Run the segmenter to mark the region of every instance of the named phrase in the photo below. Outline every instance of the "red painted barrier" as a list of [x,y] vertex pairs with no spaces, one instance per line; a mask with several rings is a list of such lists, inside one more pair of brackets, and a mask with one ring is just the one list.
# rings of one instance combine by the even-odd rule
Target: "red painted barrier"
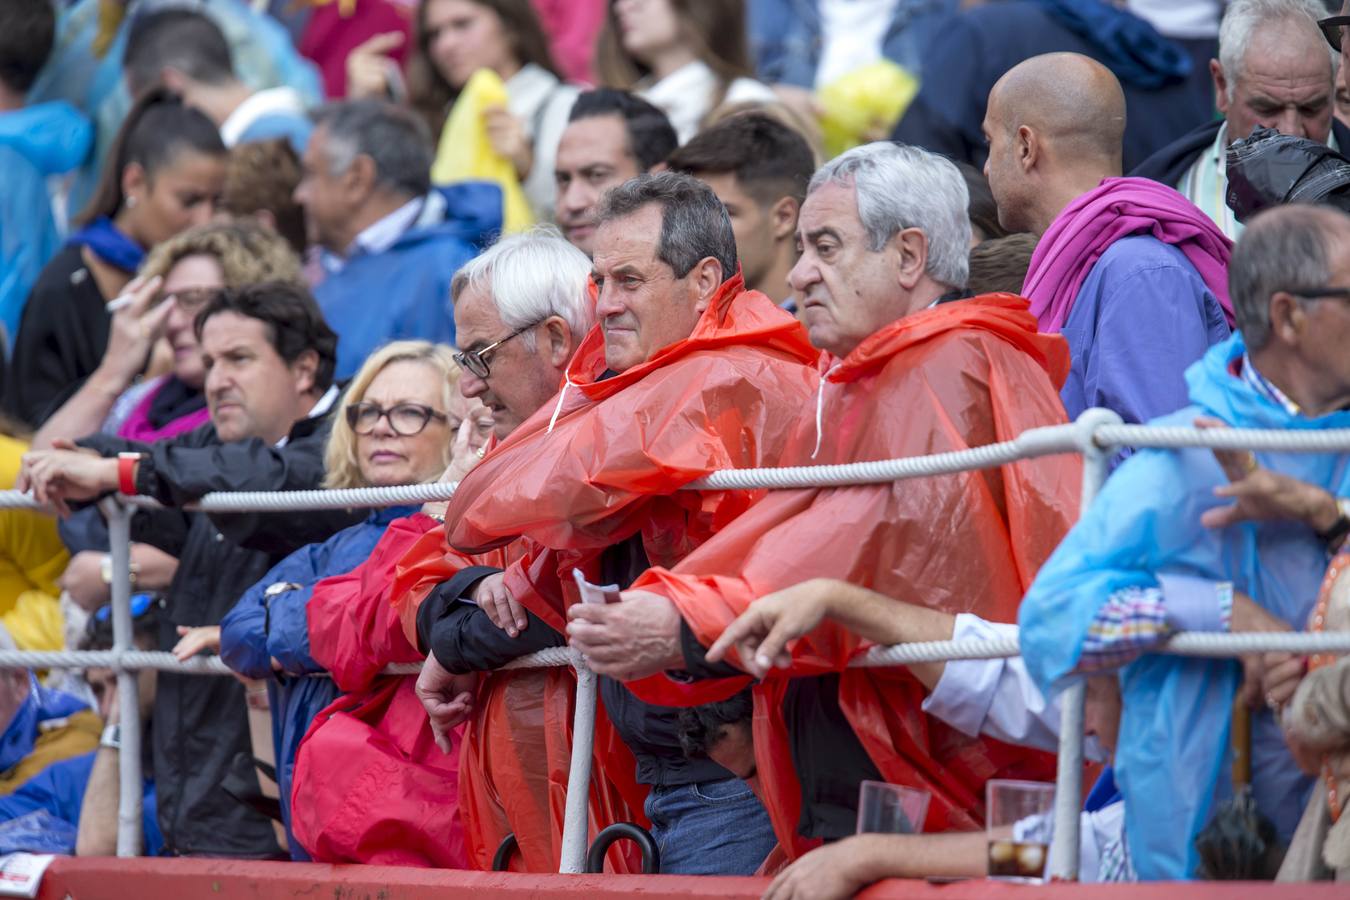
[[[722,900],[757,900],[769,879],[674,876],[571,876],[465,872],[384,867],[178,859],[59,858],[47,871],[38,900],[109,900],[114,897],[141,900],[272,900],[276,898],[305,898],[309,900],[427,900],[457,897],[491,900],[539,900],[550,897],[595,900],[637,897],[647,900],[679,900],[703,898]],[[1143,885],[1055,885],[1031,887],[974,880],[940,885],[917,881],[887,881],[858,895],[865,900],[1040,900],[1080,900],[1086,898],[1113,900],[1284,900],[1295,895],[1301,900],[1345,900],[1345,886],[1328,883],[1291,885],[1263,883],[1163,883]]]

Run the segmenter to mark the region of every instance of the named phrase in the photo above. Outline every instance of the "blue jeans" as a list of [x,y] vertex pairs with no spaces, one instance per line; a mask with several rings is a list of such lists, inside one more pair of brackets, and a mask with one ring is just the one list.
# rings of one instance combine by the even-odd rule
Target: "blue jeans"
[[644,808],[652,824],[651,831],[660,851],[660,873],[666,874],[709,875],[752,875],[777,843],[767,811],[746,783],[736,778],[670,787],[653,787]]

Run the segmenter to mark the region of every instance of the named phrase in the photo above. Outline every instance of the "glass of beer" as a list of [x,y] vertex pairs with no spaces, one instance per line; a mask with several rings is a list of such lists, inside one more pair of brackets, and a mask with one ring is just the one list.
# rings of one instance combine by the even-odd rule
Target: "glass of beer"
[[856,828],[856,833],[916,834],[922,832],[930,797],[928,792],[907,787],[878,781],[863,781],[860,787],[860,797]]
[[987,781],[988,876],[992,878],[1023,883],[1041,883],[1044,879],[1052,832],[1055,788],[1053,784],[1014,780],[993,780]]

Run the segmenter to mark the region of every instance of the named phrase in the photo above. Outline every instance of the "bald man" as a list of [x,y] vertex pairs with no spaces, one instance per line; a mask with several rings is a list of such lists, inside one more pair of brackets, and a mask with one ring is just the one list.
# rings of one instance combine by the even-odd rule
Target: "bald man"
[[1004,228],[1035,233],[1040,239],[1022,290],[1043,332],[1064,334],[1071,351],[1071,373],[1060,395],[1070,417],[1097,406],[1115,410],[1126,422],[1143,422],[1186,404],[1185,369],[1210,346],[1228,337],[1230,326],[1226,273],[1231,243],[1204,213],[1172,189],[1144,179],[1120,177],[1125,108],[1120,84],[1109,70],[1084,55],[1061,53],[1033,57],[1010,70],[991,90],[983,128],[990,152],[985,168]]
[[1226,202],[1226,149],[1232,142],[1248,136],[1257,125],[1324,143],[1344,153],[1350,148],[1350,130],[1333,119],[1335,83],[1334,51],[1328,47],[1316,24],[1327,8],[1321,0],[1233,0],[1226,8],[1219,35],[1218,58],[1209,62],[1217,107],[1223,118],[1210,120],[1141,163],[1131,174],[1173,186],[1206,213],[1234,241],[1243,229]]

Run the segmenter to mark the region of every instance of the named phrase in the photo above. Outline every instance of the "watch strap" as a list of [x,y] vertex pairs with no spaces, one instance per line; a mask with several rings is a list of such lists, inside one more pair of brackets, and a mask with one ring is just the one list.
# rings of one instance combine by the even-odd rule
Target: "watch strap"
[[138,493],[135,482],[136,468],[137,464],[144,456],[139,453],[122,452],[118,454],[118,489],[121,494],[132,497]]

